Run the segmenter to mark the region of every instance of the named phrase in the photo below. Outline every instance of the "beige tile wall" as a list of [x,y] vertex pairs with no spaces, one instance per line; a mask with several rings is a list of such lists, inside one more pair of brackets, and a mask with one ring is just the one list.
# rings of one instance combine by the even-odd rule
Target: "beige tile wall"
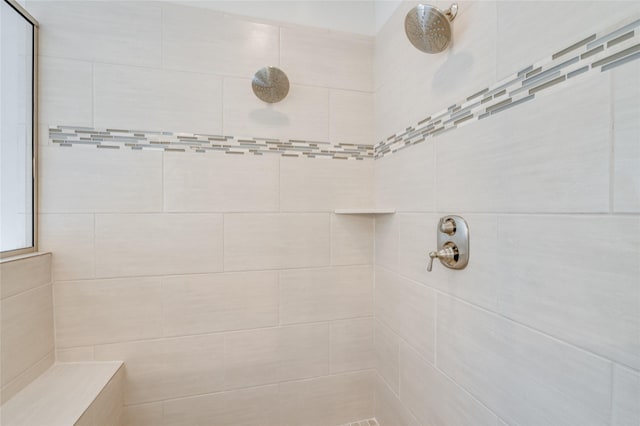
[[[340,216],[332,213],[336,209],[372,207],[373,161],[308,160],[275,156],[191,155],[187,153],[117,151],[49,146],[41,148],[41,246],[53,252],[53,267],[57,360],[125,360],[124,423],[137,426],[217,424],[342,424],[373,417],[374,356],[373,293],[373,219],[369,216]],[[258,23],[198,8],[147,3],[85,4],[29,1],[27,7],[40,21],[42,28],[42,133],[50,124],[231,134],[236,136],[292,138],[349,143],[373,143],[372,38]],[[251,92],[250,79],[257,68],[279,64],[289,75],[292,90],[283,102],[267,106]]]
[[[640,71],[637,60],[607,73],[593,72],[546,93],[537,93],[534,101],[452,131],[375,162],[374,195],[378,207],[396,207],[397,214],[375,218],[375,306],[374,343],[377,374],[375,412],[381,426],[490,424],[495,425],[634,425],[640,420],[640,280],[639,151],[640,146],[638,77]],[[376,140],[380,140],[583,38],[621,22],[640,18],[639,4],[619,2],[459,2],[452,48],[442,55],[424,55],[411,46],[400,29],[406,11],[417,2],[404,2],[377,37],[374,63]],[[426,272],[427,253],[435,248],[437,219],[450,212],[463,215],[470,225],[471,261],[464,271],[451,271],[436,262],[433,272]]]
[[[637,123],[636,63],[606,73],[589,75],[541,95],[534,101],[375,162],[348,162],[265,157],[202,156],[159,152],[101,152],[45,146],[42,150],[42,246],[52,251],[58,360],[119,359],[126,361],[125,416],[129,425],[198,424],[214,418],[221,424],[342,424],[376,415],[381,425],[477,424],[630,424],[638,415],[640,333],[639,248]],[[28,1],[28,7],[42,23],[42,127],[61,124],[213,132],[238,135],[374,143],[458,101],[555,50],[640,11],[634,3],[526,3],[461,2],[452,48],[443,55],[424,55],[412,48],[401,29],[405,12],[417,2],[404,2],[375,40],[330,32],[256,23],[196,8],[148,3],[78,5]],[[436,218],[451,211],[465,215],[472,229],[472,260],[466,271],[425,270],[427,252],[434,248]],[[291,77],[291,95],[282,103],[266,106],[248,88],[253,71],[268,64],[281,66]],[[373,204],[398,210],[393,217],[347,217],[331,214],[335,208],[365,208]]]
[[0,263],[0,403],[4,402],[17,393],[54,363],[54,328],[51,273],[52,254],[27,255],[15,260],[6,260]]

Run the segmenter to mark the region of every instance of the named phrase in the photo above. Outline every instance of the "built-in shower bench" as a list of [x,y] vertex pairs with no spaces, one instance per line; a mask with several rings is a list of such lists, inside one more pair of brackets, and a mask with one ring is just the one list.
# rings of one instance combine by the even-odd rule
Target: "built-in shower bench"
[[83,362],[81,363],[57,363],[3,404],[0,408],[0,425],[5,426],[86,426],[118,425],[122,411],[123,362]]

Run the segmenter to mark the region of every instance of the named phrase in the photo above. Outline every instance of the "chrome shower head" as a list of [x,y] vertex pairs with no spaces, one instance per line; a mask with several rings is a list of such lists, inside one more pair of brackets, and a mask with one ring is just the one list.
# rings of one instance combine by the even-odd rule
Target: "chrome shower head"
[[452,36],[451,24],[457,13],[458,6],[454,3],[449,9],[443,11],[433,6],[420,4],[413,8],[407,15],[405,19],[405,32],[411,43],[418,49],[427,53],[438,53],[444,51],[449,44]]

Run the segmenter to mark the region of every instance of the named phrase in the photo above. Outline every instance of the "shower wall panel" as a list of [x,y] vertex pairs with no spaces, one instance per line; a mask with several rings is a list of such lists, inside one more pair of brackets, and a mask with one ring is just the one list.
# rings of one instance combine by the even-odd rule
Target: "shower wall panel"
[[[376,138],[375,197],[378,207],[396,207],[396,215],[376,218],[375,279],[376,416],[381,425],[450,425],[459,424],[558,425],[635,424],[640,416],[640,269],[639,151],[640,141],[640,63],[637,59],[639,4],[623,2],[460,2],[452,48],[439,55],[426,55],[413,48],[401,30],[405,14],[416,2],[404,2],[376,38],[375,55]],[[583,57],[597,62],[607,58],[606,49],[624,49],[632,58],[602,70],[596,62],[556,85],[547,85],[531,98],[497,114],[487,114],[421,140],[396,152],[379,153],[378,147],[411,131],[406,128],[443,112],[450,115],[476,100],[491,99],[491,87],[503,80],[536,74],[535,66],[580,56],[597,37],[625,27],[605,41],[604,47]],[[470,262],[466,270],[452,271],[435,262],[433,273],[426,272],[427,253],[436,248],[436,228],[439,217],[452,213],[463,215],[470,225]],[[567,53],[563,49],[584,40]],[[496,88],[492,98],[504,95]]]
[[[373,130],[372,39],[314,29],[251,21],[206,10],[169,4],[133,2],[28,2],[28,7],[41,23],[41,212],[40,217],[41,249],[53,252],[53,285],[57,360],[122,360],[126,363],[125,424],[140,426],[203,424],[337,425],[373,417],[374,356],[373,345],[373,218],[333,215],[335,208],[370,208],[373,203]],[[289,96],[279,104],[265,105],[251,93],[251,77],[260,67],[280,66],[292,80]]]

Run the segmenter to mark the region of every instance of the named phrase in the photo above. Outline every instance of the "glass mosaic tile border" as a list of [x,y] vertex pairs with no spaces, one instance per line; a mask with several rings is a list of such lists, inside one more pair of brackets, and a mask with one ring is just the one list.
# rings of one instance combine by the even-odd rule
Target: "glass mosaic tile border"
[[291,139],[285,140],[266,138],[240,138],[232,136],[186,133],[180,133],[115,129],[96,129],[88,127],[66,126],[49,127],[49,139],[51,143],[65,147],[80,146],[109,149],[157,150],[175,152],[194,152],[198,153],[217,152],[233,155],[266,155],[273,154],[289,157],[323,158],[349,160],[361,160],[373,158],[374,154],[373,145],[348,143],[341,143],[333,144],[329,142],[298,140]]
[[636,19],[601,33],[595,33],[559,51],[539,62],[528,66],[494,85],[483,89],[471,95],[461,102],[452,105],[446,109],[430,116],[376,144],[374,158],[378,159],[422,142],[431,137],[436,137],[446,132],[496,114],[534,99],[538,93],[554,86],[568,82],[576,77],[589,72],[604,72],[640,58],[640,19]]

